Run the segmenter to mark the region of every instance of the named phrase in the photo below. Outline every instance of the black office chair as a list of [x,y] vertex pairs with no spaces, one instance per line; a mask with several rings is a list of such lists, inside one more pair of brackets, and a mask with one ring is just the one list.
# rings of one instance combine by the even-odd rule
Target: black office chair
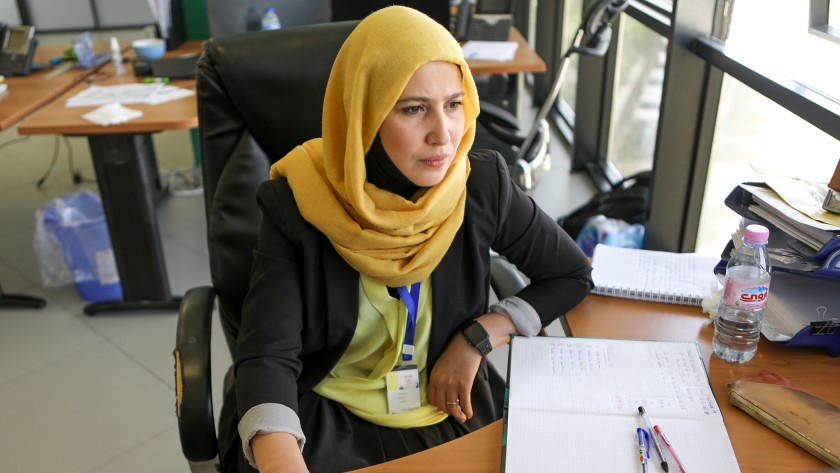
[[[193,472],[216,471],[220,456],[240,446],[219,445],[213,411],[210,342],[213,309],[216,304],[230,354],[235,359],[242,304],[247,291],[251,264],[261,218],[255,198],[257,188],[268,176],[270,164],[304,141],[321,135],[322,102],[332,64],[341,45],[357,22],[339,22],[283,29],[269,32],[210,39],[204,45],[204,51],[197,64],[197,87],[199,129],[212,287],[196,287],[184,294],[178,318],[175,355],[176,381],[176,411],[182,448]],[[515,269],[499,257],[494,257],[491,278],[494,291],[500,298],[517,292],[525,283]],[[225,400],[219,425],[220,433],[236,429],[233,371],[229,369],[222,388]]]

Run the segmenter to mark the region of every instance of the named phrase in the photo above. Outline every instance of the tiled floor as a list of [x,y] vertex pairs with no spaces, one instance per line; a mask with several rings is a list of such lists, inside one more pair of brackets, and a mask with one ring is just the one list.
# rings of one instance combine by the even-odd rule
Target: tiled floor
[[[67,148],[61,139],[57,166],[39,190],[35,184],[48,168],[57,138],[43,135],[20,141],[15,127],[0,133],[0,281],[6,293],[25,293],[46,298],[47,306],[41,309],[0,309],[0,460],[3,472],[188,472],[187,463],[181,455],[174,411],[173,349],[176,314],[172,312],[111,313],[87,316],[74,287],[46,288],[41,283],[33,243],[36,210],[58,196],[76,191],[81,187],[96,188],[86,141],[82,138],[69,138],[75,165],[85,182],[76,186],[69,171]],[[198,196],[171,196],[160,204],[158,218],[172,292],[181,295],[190,287],[209,283],[202,198]],[[551,216],[558,216],[583,203],[593,191],[585,176],[569,173],[568,155],[556,139],[553,146],[553,169],[543,179],[533,196]],[[192,151],[187,132],[164,132],[153,136],[161,172],[192,167]],[[219,381],[230,361],[217,326],[213,364]]]

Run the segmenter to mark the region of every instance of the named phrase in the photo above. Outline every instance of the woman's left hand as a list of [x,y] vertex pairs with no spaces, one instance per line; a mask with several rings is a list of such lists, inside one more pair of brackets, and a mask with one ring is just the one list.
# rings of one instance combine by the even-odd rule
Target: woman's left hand
[[474,380],[481,362],[482,356],[475,348],[471,346],[460,332],[456,332],[431,370],[427,392],[427,399],[429,403],[448,413],[461,422],[465,422],[473,416],[470,394]]

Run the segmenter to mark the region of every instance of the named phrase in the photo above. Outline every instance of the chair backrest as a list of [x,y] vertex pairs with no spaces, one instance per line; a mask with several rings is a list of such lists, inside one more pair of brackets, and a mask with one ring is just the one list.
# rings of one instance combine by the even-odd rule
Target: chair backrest
[[257,187],[267,179],[270,165],[303,141],[320,136],[323,99],[329,74],[337,52],[357,22],[341,22],[312,25],[210,39],[204,45],[204,50],[197,66],[197,91],[200,145],[208,236],[208,248],[212,283],[217,292],[220,316],[231,354],[235,356],[235,341],[240,324],[242,303],[248,288],[249,276],[261,218],[255,199]]

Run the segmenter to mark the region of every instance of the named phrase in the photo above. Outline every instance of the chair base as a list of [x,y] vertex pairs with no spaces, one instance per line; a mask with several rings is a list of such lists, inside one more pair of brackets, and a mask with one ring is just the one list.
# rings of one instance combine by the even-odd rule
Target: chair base
[[41,308],[46,305],[46,301],[43,299],[31,296],[18,294],[4,294],[0,291],[0,308]]
[[125,301],[121,300],[106,301],[90,304],[84,307],[85,314],[89,315],[93,315],[104,312],[146,311],[159,310],[178,310],[181,304],[181,297],[174,297],[164,300]]

